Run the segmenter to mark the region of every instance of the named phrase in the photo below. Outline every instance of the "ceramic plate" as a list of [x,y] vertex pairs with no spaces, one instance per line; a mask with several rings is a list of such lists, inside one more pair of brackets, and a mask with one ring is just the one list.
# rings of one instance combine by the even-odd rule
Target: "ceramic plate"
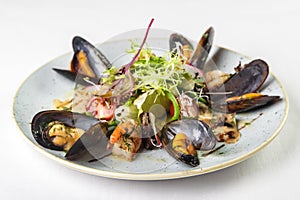
[[[200,165],[197,167],[191,167],[181,163],[172,158],[164,149],[144,152],[137,156],[135,160],[131,162],[116,158],[112,156],[108,156],[97,162],[83,162],[69,161],[64,158],[64,153],[46,149],[38,145],[31,134],[30,125],[33,116],[38,112],[42,110],[53,109],[53,100],[57,98],[62,99],[66,98],[70,94],[75,84],[64,78],[52,70],[53,67],[67,69],[73,53],[70,52],[55,59],[42,66],[26,79],[19,89],[15,97],[13,113],[18,126],[29,142],[35,146],[42,153],[52,159],[68,167],[87,173],[112,178],[138,180],[153,180],[170,179],[193,176],[215,171],[225,168],[240,162],[248,158],[271,142],[279,132],[283,125],[287,117],[288,103],[285,91],[278,79],[271,73],[260,92],[271,95],[279,95],[282,100],[270,106],[257,110],[237,115],[237,119],[241,122],[249,122],[254,119],[250,126],[247,126],[241,130],[241,138],[236,144],[226,144],[224,147],[208,156],[200,158]],[[124,65],[132,58],[125,53],[130,47],[132,39],[141,42],[146,31],[144,30],[136,30],[121,34],[97,46],[108,58],[117,67]],[[240,62],[247,63],[249,58],[236,52],[220,47],[214,46],[210,54],[210,58],[220,70],[228,72],[233,72],[233,68],[237,66]],[[156,54],[164,53],[169,47],[168,39],[172,31],[157,29],[151,29],[147,41],[148,46],[151,47]]]

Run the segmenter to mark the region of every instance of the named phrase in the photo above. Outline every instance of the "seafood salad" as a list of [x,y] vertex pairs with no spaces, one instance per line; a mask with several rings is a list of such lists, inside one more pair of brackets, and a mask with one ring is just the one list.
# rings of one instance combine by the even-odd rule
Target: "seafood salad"
[[169,38],[169,48],[164,55],[158,55],[147,44],[147,37],[153,20],[152,20],[140,45],[131,40],[131,47],[126,53],[133,57],[122,67],[115,67],[108,58],[98,49],[86,40],[78,36],[74,37],[72,42],[74,53],[71,59],[69,69],[63,69],[53,68],[54,72],[61,75],[75,83],[74,94],[70,99],[54,99],[54,109],[41,111],[32,118],[31,129],[34,137],[38,144],[48,149],[66,152],[65,158],[69,160],[82,160],[89,161],[98,160],[107,155],[111,155],[133,162],[138,152],[165,149],[173,158],[193,167],[198,166],[201,153],[208,153],[218,150],[217,144],[230,144],[238,142],[241,136],[236,118],[237,113],[243,112],[269,105],[279,100],[281,96],[272,96],[258,92],[268,76],[269,72],[268,63],[258,58],[243,65],[239,63],[232,67],[232,73],[226,73],[214,68],[207,67],[207,59],[213,43],[214,30],[211,26],[202,36],[196,47],[183,35],[176,33],[171,34]]

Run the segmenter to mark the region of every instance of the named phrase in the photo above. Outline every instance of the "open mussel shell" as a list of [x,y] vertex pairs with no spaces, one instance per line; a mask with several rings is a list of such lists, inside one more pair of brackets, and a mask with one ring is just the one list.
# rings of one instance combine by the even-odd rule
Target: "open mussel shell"
[[[180,54],[188,60],[189,60],[194,49],[192,44],[191,44],[189,40],[182,35],[177,33],[174,33],[170,35],[169,40],[169,45],[170,51],[174,53],[175,54]],[[179,49],[182,52],[178,52]]]
[[189,62],[195,67],[196,67],[199,69],[203,70],[209,53],[212,47],[213,43],[214,35],[214,31],[213,27],[209,27],[202,36],[198,43],[198,44]]
[[[214,148],[217,141],[212,131],[207,124],[197,119],[188,118],[172,122],[165,125],[161,132],[161,140],[168,153],[175,158],[189,165],[194,166],[199,165],[199,161],[196,150],[210,150]],[[181,147],[177,148],[179,146],[174,145],[174,141],[179,134],[183,135],[185,136],[184,141],[177,141]]]
[[238,112],[243,112],[251,110],[267,105],[269,105],[279,100],[281,98],[278,96],[272,96],[260,94],[259,95],[258,91],[266,80],[269,74],[269,68],[268,64],[264,61],[260,59],[256,59],[245,65],[234,74],[221,86],[217,88],[211,89],[208,91],[212,94],[210,96],[212,100],[211,104],[211,108],[216,111],[229,113]]
[[216,139],[212,131],[207,124],[197,119],[190,118],[186,118],[169,123],[164,127],[162,132],[167,135],[169,139],[172,139],[176,134],[180,133],[184,133],[193,144],[197,150],[210,150],[215,147],[216,143]]
[[264,61],[260,59],[256,59],[245,65],[241,70],[236,73],[224,83],[225,84],[220,87],[215,89],[210,89],[211,94],[212,93],[226,93],[226,98],[232,97],[235,96],[240,96],[244,94],[256,92],[258,91],[265,81],[269,74],[269,68],[268,64]]
[[76,35],[73,39],[72,43],[74,52],[74,54],[73,58],[71,62],[71,71],[82,73],[91,77],[97,78],[99,79],[101,75],[104,71],[105,70],[111,67],[112,65],[102,52],[86,40],[81,37],[77,36]]
[[[187,63],[188,63],[197,68],[203,70],[205,64],[209,53],[212,47],[213,43],[214,35],[214,31],[213,27],[209,27],[201,37],[197,45],[195,51],[193,46],[189,40],[182,35],[180,34],[174,33],[170,35],[169,39],[169,43],[170,51],[172,51],[177,54],[180,53],[185,59],[186,57]],[[177,52],[178,48],[181,52]]]
[[86,40],[78,36],[74,36],[72,43],[74,52],[73,57],[70,64],[70,70],[61,69],[53,68],[53,70],[70,80],[74,82],[79,84],[84,85],[98,84],[100,81],[104,71],[112,66],[110,62],[102,52]]
[[51,139],[48,134],[49,128],[49,124],[52,122],[58,122],[68,127],[84,129],[82,130],[86,131],[91,127],[96,124],[99,123],[99,120],[92,117],[87,116],[83,114],[71,112],[70,111],[58,110],[46,110],[38,113],[33,117],[31,124],[31,129],[34,139],[42,146],[49,149],[56,150],[63,150],[63,147],[54,145],[51,140]]

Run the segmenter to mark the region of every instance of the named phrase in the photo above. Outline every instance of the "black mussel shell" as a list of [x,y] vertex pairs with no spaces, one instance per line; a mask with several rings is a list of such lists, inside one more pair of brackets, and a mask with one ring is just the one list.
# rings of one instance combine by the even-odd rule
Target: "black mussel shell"
[[[210,90],[210,92],[214,93],[226,93],[226,98],[232,97],[235,96],[240,96],[244,94],[250,93],[257,92],[261,86],[262,86],[268,76],[269,72],[269,68],[268,64],[264,61],[260,59],[256,59],[245,65],[244,68],[236,73],[229,79],[220,87],[216,89]],[[213,96],[217,96],[219,95],[215,95]]]
[[244,112],[255,109],[265,106],[270,105],[280,100],[280,96],[279,96],[259,95],[259,96],[252,98],[237,98],[237,100],[228,100],[223,103],[217,102],[219,103],[212,104],[212,109],[219,112],[232,113],[237,113]]
[[193,54],[189,62],[195,67],[202,70],[204,69],[204,66],[208,57],[208,55],[212,47],[213,43],[214,35],[214,31],[213,27],[209,27],[202,36],[199,42],[198,43],[197,47],[193,53]]
[[107,69],[111,67],[112,65],[102,52],[86,40],[81,37],[77,36],[76,35],[73,39],[72,43],[74,52],[74,56],[71,62],[71,70],[77,72],[79,71],[80,66],[78,66],[79,62],[77,56],[78,53],[82,51],[85,55],[87,59],[89,64],[90,70],[92,70],[95,76],[95,78],[99,79],[101,74]]
[[111,149],[107,149],[107,146],[109,139],[107,136],[108,129],[107,128],[107,124],[103,123],[97,123],[88,129],[73,145],[68,151],[65,156],[68,160],[82,160],[87,161],[103,157],[111,153]]

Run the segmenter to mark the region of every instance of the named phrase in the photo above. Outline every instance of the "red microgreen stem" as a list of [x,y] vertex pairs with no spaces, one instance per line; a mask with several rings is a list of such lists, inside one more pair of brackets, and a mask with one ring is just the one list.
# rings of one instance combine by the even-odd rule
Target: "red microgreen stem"
[[146,31],[146,33],[142,42],[138,51],[130,62],[123,68],[122,72],[123,74],[133,65],[140,53],[146,41],[148,34],[150,30],[150,28],[154,20],[153,17],[150,22]]

